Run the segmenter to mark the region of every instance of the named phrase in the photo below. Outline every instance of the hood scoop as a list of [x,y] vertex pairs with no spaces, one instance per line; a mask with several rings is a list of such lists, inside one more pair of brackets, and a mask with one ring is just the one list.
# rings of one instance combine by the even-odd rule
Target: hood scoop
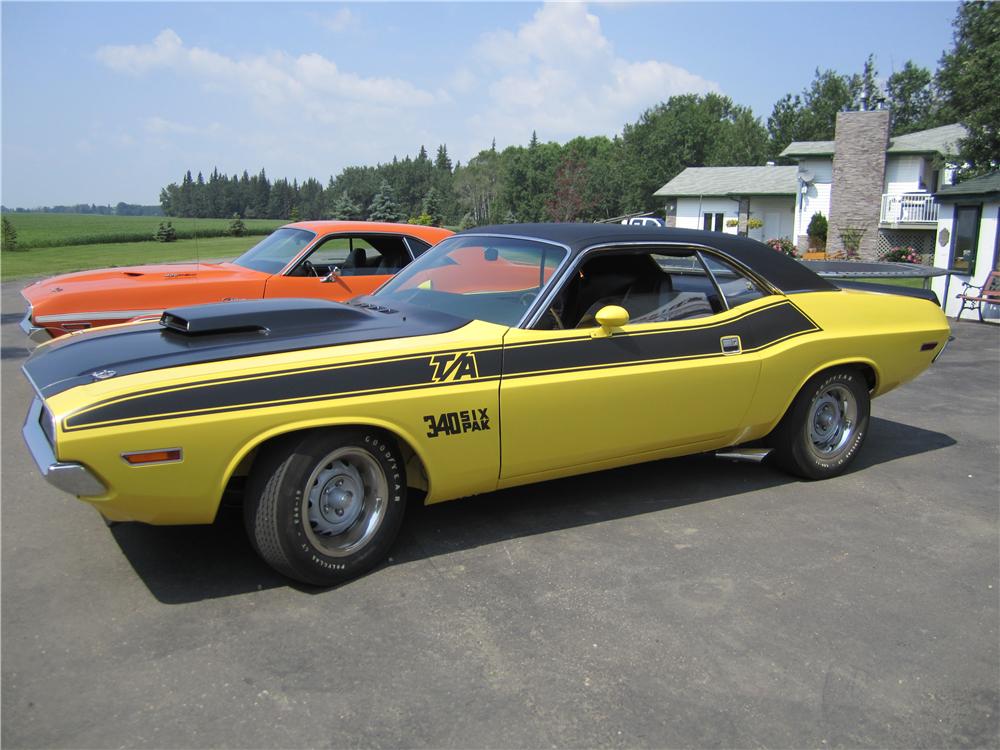
[[160,325],[168,331],[187,336],[205,336],[214,334],[244,332],[266,334],[307,333],[318,330],[330,330],[345,326],[353,326],[369,321],[375,316],[371,311],[323,300],[299,299],[275,299],[209,304],[167,310],[161,316]]

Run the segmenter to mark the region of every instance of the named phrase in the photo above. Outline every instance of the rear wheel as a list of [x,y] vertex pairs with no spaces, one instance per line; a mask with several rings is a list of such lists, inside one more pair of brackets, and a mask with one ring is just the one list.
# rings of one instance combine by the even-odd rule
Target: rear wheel
[[839,368],[818,375],[808,381],[796,398],[788,412],[772,434],[773,459],[776,464],[788,472],[807,479],[822,479],[838,475],[844,471],[857,454],[867,434],[870,414],[870,398],[866,381],[862,373],[853,368]]
[[276,570],[296,580],[315,585],[333,585],[366,572],[383,560],[395,539],[404,513],[406,484],[403,462],[393,441],[377,430],[352,430],[311,431],[280,441],[257,460],[243,508],[248,535],[261,557]]

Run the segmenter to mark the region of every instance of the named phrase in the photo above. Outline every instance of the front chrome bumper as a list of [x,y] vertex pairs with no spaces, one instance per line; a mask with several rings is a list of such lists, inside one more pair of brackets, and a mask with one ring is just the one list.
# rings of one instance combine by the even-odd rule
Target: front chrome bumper
[[32,403],[22,430],[23,437],[41,474],[50,484],[67,493],[78,496],[97,496],[107,493],[105,485],[82,464],[70,462],[57,462],[53,449],[41,425],[42,403],[39,398],[35,398]]
[[24,318],[20,322],[19,326],[24,334],[31,340],[37,343],[42,343],[51,339],[49,332],[44,328],[35,326],[32,322],[32,307],[29,306]]

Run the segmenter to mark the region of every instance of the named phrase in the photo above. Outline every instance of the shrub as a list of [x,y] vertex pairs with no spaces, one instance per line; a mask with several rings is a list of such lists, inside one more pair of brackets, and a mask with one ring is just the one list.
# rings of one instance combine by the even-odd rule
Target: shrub
[[233,217],[228,229],[228,234],[235,237],[243,237],[246,233],[246,227],[239,214],[240,213],[234,213]]
[[2,217],[2,244],[0,244],[0,249],[7,251],[12,251],[17,249],[17,233],[12,223],[6,217]]
[[177,240],[177,233],[171,222],[167,221],[168,222],[161,222],[154,236],[157,242],[172,242]]
[[796,248],[789,238],[785,237],[781,238],[773,238],[766,241],[766,244],[776,251],[793,258],[797,257],[797,253]]
[[825,246],[827,240],[828,230],[828,222],[824,215],[820,212],[815,212],[812,216],[807,228],[807,234],[810,240],[819,240]]
[[917,264],[922,263],[922,257],[912,246],[900,246],[893,248],[884,255],[883,261],[890,262],[912,263]]
[[469,229],[477,225],[476,224],[475,220],[471,213],[465,213],[460,221],[459,228],[460,230],[464,230]]

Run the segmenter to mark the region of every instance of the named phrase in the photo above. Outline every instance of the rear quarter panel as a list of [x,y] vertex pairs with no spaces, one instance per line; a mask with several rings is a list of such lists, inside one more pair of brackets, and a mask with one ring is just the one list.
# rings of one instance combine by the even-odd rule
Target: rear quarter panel
[[[788,298],[823,330],[815,334],[792,340],[775,347],[763,359],[758,391],[748,416],[744,441],[765,435],[776,425],[806,381],[819,372],[842,364],[865,364],[876,373],[872,396],[880,396],[916,377],[928,367],[947,341],[951,331],[941,308],[926,300],[896,295],[849,290],[793,294]],[[922,352],[923,346],[933,343],[934,347]]]

